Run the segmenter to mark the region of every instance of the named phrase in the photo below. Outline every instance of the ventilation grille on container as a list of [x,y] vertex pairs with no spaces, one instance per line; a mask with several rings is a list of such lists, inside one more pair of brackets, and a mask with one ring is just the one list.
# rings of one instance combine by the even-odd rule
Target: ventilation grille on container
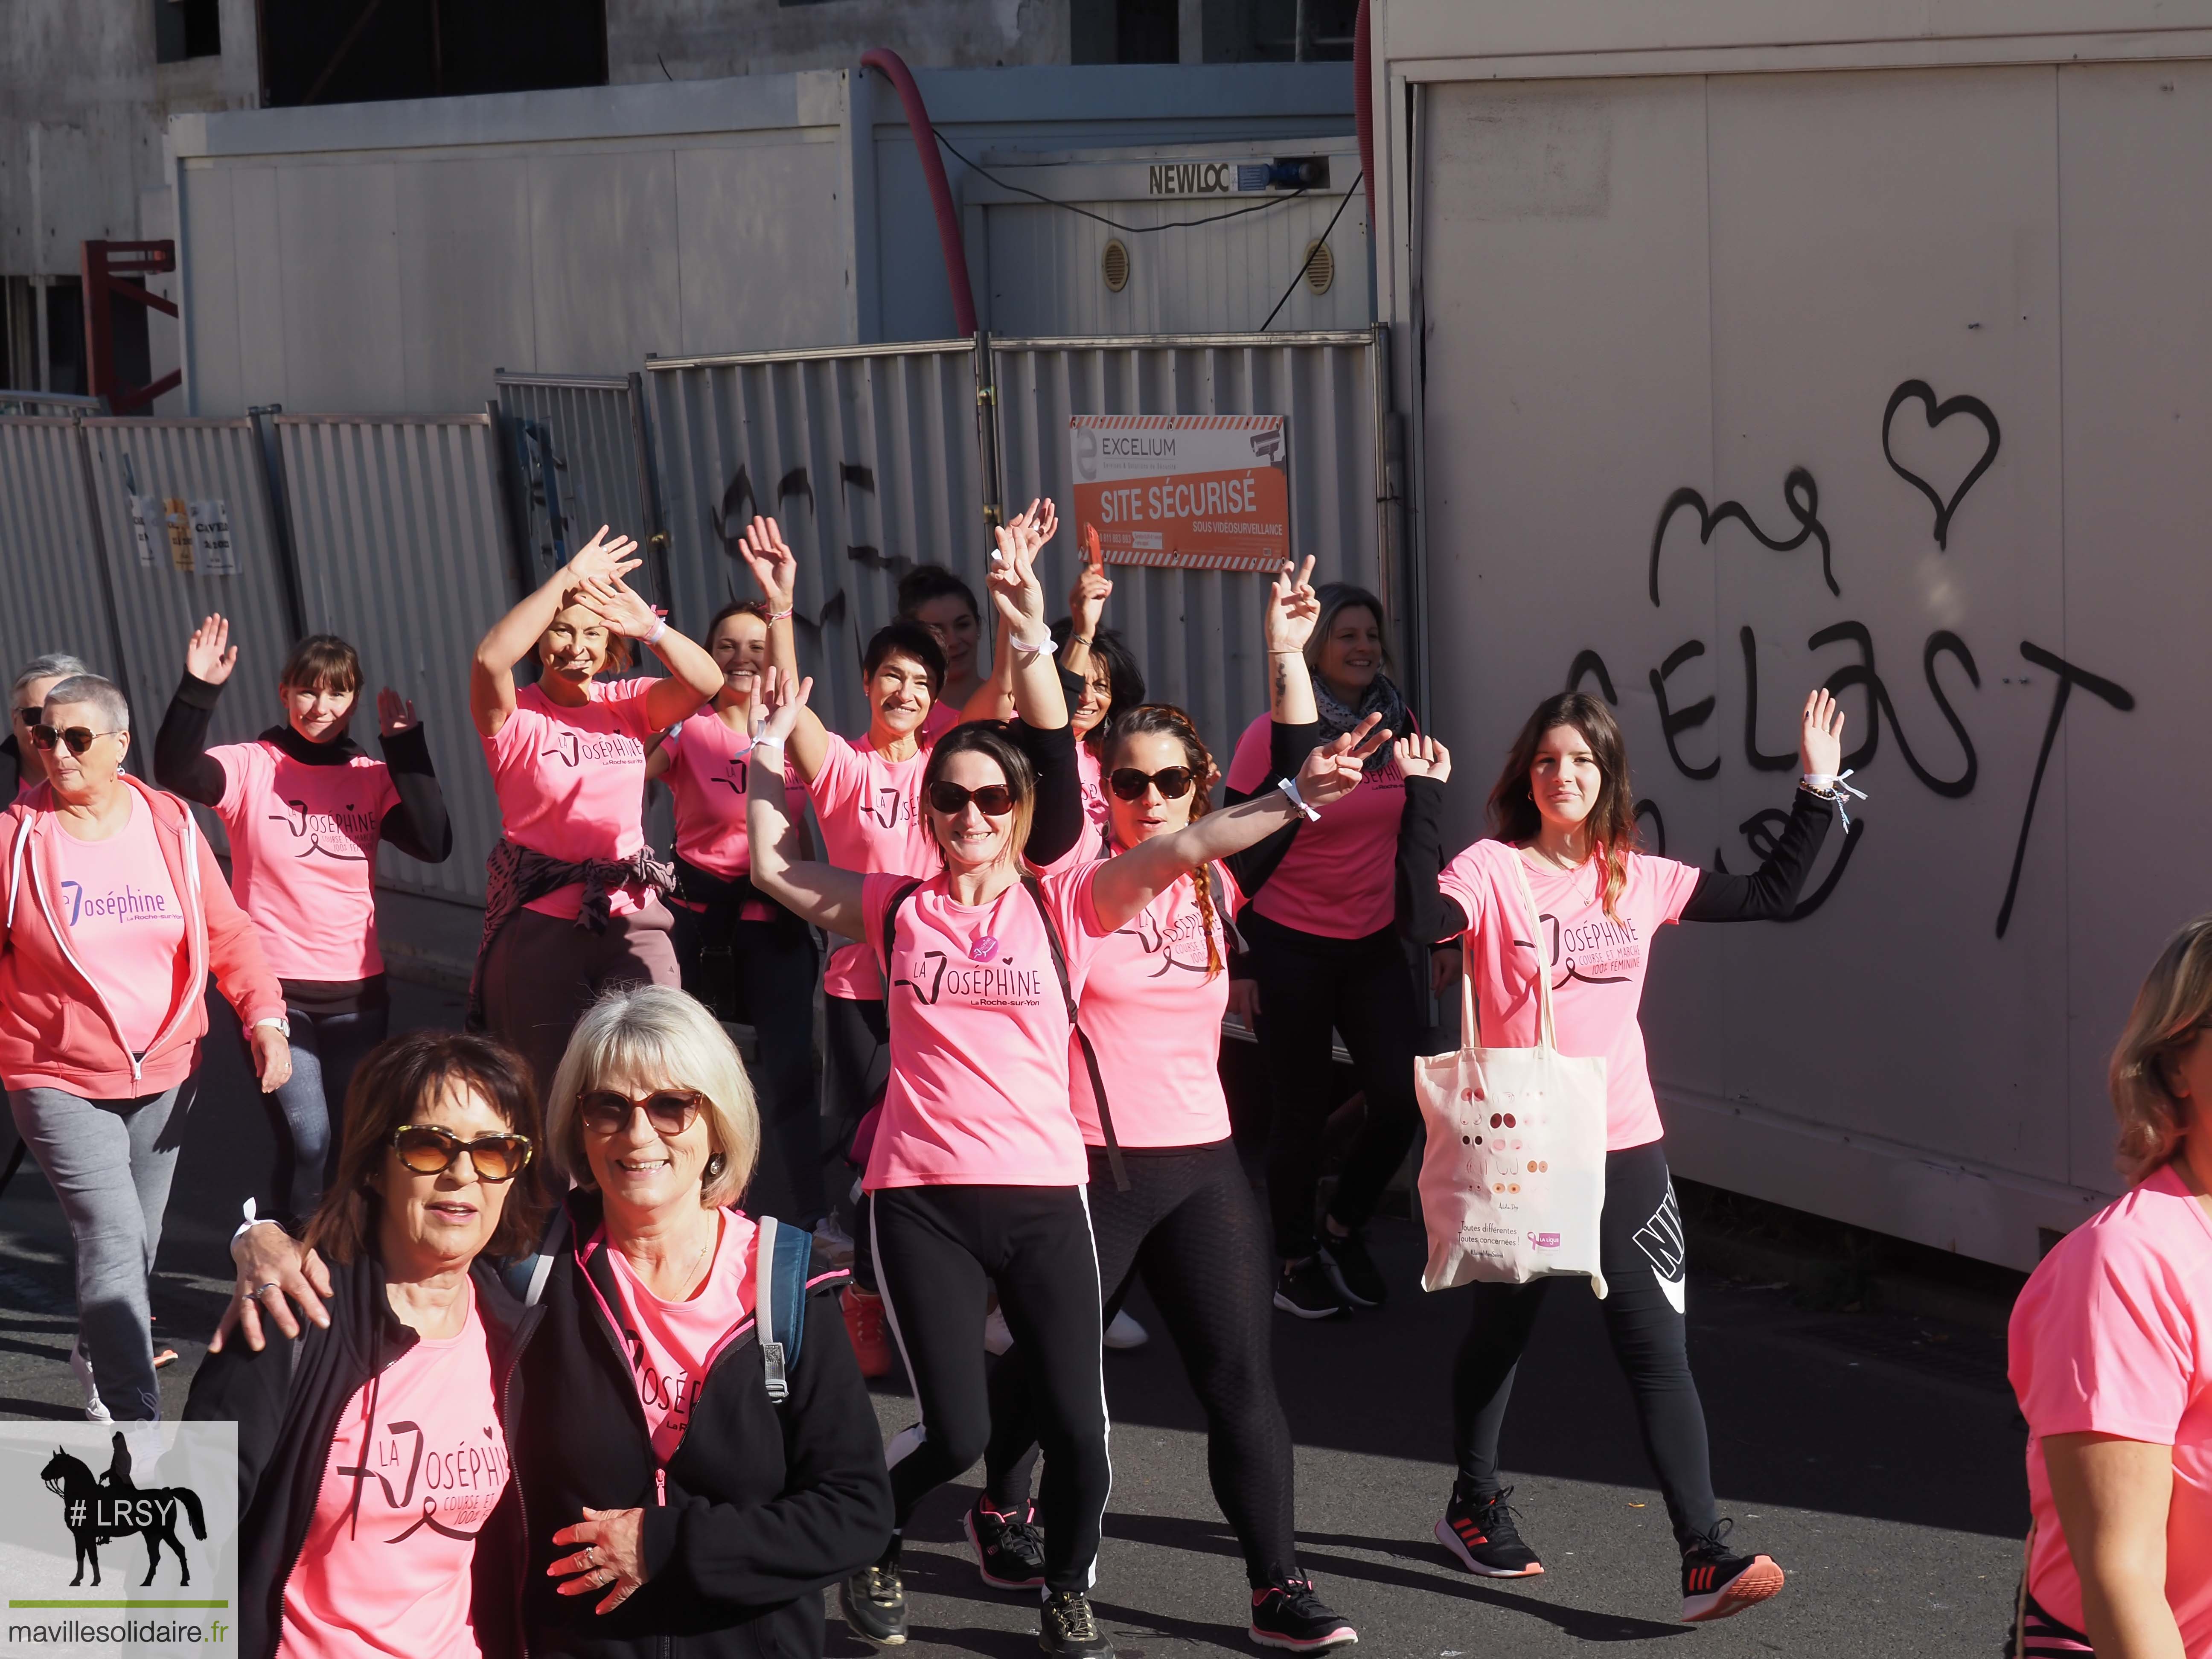
[[1333,253],[1325,240],[1310,245],[1304,268],[1304,279],[1310,290],[1318,295],[1328,293],[1333,283],[1334,272]]
[[1102,271],[1104,282],[1109,291],[1119,294],[1127,287],[1130,274],[1130,256],[1127,247],[1119,239],[1108,240],[1103,252]]

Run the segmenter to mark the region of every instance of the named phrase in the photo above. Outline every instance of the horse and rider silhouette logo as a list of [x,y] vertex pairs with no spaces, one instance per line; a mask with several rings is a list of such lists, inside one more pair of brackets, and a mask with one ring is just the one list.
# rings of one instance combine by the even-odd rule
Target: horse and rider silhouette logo
[[207,1534],[201,1499],[189,1486],[139,1488],[131,1480],[131,1457],[123,1432],[113,1435],[113,1449],[107,1474],[97,1478],[86,1464],[58,1446],[40,1473],[44,1484],[62,1500],[64,1523],[75,1541],[76,1571],[70,1586],[82,1586],[88,1565],[94,1587],[101,1584],[98,1547],[135,1534],[143,1537],[148,1552],[148,1570],[140,1587],[151,1586],[160,1564],[161,1546],[166,1543],[176,1556],[182,1586],[191,1584],[188,1559],[174,1528],[180,1510],[197,1540],[205,1540]]

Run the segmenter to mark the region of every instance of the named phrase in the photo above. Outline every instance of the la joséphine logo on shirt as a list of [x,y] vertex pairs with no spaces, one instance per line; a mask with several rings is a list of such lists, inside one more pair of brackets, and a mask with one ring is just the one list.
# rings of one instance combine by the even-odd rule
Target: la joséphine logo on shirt
[[347,862],[366,862],[368,855],[364,848],[376,839],[380,825],[374,815],[349,803],[331,811],[312,811],[301,799],[284,801],[287,811],[266,815],[273,821],[284,823],[295,841],[306,842],[294,854],[298,857],[317,856]]
[[1019,968],[1012,957],[1000,955],[1000,940],[987,935],[969,945],[965,962],[942,950],[925,950],[908,957],[906,975],[896,978],[893,984],[911,989],[919,1003],[931,1006],[946,1004],[985,1007],[1034,1007],[1042,1005],[1042,977],[1039,969]]
[[[1555,968],[1554,990],[1561,990],[1575,981],[1595,986],[1629,983],[1643,960],[1645,946],[1632,915],[1617,923],[1599,911],[1586,920],[1565,926],[1552,913],[1539,914],[1549,936],[1548,957]],[[1533,943],[1516,938],[1515,946],[1533,952]]]
[[915,812],[914,795],[896,787],[880,786],[875,790],[873,801],[863,798],[858,805],[861,817],[884,830],[896,830],[915,819]]
[[[483,1425],[477,1438],[465,1437],[444,1448],[430,1445],[425,1430],[415,1421],[376,1423],[367,1454],[356,1466],[337,1468],[335,1474],[351,1480],[366,1501],[354,1507],[357,1524],[376,1527],[378,1541],[398,1545],[426,1528],[451,1539],[474,1538],[501,1495],[509,1473],[507,1447],[493,1425]],[[374,1498],[380,1494],[385,1515],[374,1516]],[[394,1532],[383,1530],[404,1521],[407,1524]]]
[[167,893],[136,888],[127,881],[116,887],[88,893],[82,881],[65,879],[60,884],[68,910],[68,925],[110,921],[123,922],[174,921],[180,915]]
[[566,729],[552,732],[548,745],[540,750],[540,758],[555,757],[571,769],[587,764],[644,764],[644,746],[639,739],[624,733],[585,733]]
[[1149,977],[1159,978],[1176,969],[1204,975],[1208,968],[1203,919],[1194,906],[1183,911],[1169,927],[1163,928],[1150,911],[1141,912],[1130,924],[1117,931],[1118,937],[1134,937],[1146,955],[1159,958]]

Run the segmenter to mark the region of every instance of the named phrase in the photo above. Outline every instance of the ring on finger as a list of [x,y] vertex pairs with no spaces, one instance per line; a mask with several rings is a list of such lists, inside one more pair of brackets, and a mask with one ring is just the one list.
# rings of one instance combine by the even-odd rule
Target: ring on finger
[[264,1292],[273,1290],[281,1291],[282,1286],[280,1283],[273,1281],[258,1286],[251,1295],[254,1297],[258,1297]]

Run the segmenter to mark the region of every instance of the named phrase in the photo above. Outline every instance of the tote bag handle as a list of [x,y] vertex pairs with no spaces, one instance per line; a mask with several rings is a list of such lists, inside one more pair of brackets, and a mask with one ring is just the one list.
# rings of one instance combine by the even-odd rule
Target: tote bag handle
[[[1519,848],[1508,846],[1521,895],[1526,902],[1532,927],[1532,945],[1536,959],[1540,1025],[1538,1047],[1557,1049],[1553,990],[1542,919],[1526,873]],[[1473,986],[1473,952],[1467,948],[1467,934],[1462,935],[1462,1049],[1472,1049],[1481,1046],[1480,1023]]]

